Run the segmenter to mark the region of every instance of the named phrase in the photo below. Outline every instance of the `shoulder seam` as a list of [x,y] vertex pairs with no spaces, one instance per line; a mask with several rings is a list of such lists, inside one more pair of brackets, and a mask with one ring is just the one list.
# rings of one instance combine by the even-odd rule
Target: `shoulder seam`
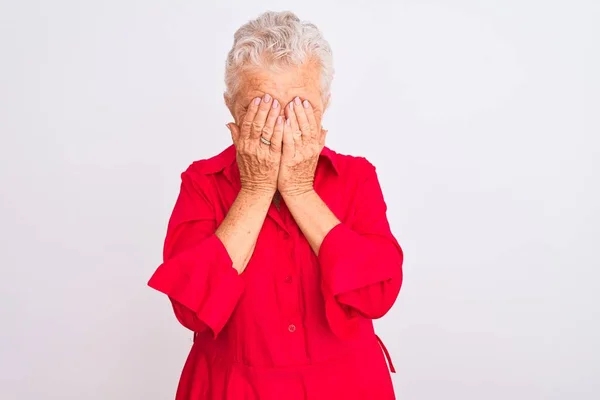
[[218,173],[222,171],[233,161],[232,156],[232,145],[220,153],[212,157],[205,159],[195,161],[190,164],[184,173],[190,173],[204,175],[210,175]]

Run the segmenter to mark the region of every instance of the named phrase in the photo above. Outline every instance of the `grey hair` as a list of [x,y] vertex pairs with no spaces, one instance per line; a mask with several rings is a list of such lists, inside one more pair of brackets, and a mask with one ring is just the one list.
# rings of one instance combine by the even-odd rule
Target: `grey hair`
[[225,98],[234,99],[240,84],[239,79],[241,70],[247,66],[274,67],[300,65],[308,60],[318,62],[321,69],[321,94],[324,99],[329,95],[330,89],[334,74],[332,52],[329,44],[324,38],[321,32],[314,24],[302,21],[293,13],[288,11],[278,12],[268,11],[240,27],[234,34],[234,42],[226,60],[225,81],[226,87]]

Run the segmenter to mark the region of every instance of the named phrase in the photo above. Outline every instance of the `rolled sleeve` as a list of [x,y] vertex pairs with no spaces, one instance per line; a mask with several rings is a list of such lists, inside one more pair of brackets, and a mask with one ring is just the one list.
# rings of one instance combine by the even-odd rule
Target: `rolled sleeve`
[[373,319],[379,318],[386,314],[395,302],[401,287],[403,275],[402,271],[403,253],[401,248],[391,231],[386,214],[387,209],[374,167],[367,163],[363,169],[363,181],[357,188],[354,196],[356,200],[352,216],[348,222],[341,222],[328,232],[320,246],[318,257],[322,277],[321,287],[324,295],[327,318],[333,331],[343,336],[351,332],[356,328],[358,317]]
[[340,223],[329,232],[323,241],[318,256],[324,281],[334,296],[362,288],[392,278],[393,274],[386,262],[378,262],[375,246],[366,239],[349,228],[344,223]]
[[163,262],[154,273],[148,283],[150,287],[167,295],[173,304],[176,317],[187,328],[197,333],[208,329],[212,330],[213,336],[217,337],[226,324],[234,310],[244,290],[244,280],[233,267],[233,263],[224,245],[216,235],[217,223],[211,194],[214,190],[210,180],[195,171],[193,163],[188,170],[182,174],[181,190],[170,219],[164,246]]
[[198,318],[208,326],[216,337],[223,328],[234,310],[244,290],[243,280],[232,266],[232,261],[223,244],[217,236],[213,234],[194,247],[182,252],[160,265],[148,283],[150,287],[163,293],[195,313]]

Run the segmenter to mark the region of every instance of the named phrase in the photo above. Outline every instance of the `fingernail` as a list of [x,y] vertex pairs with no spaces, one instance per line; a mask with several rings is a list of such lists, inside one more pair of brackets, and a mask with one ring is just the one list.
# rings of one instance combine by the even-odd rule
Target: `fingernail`
[[279,104],[277,100],[276,98],[273,102],[272,107],[272,108],[276,108],[280,105]]
[[304,100],[303,105],[305,109],[308,109],[310,105],[308,101],[306,100]]
[[231,130],[229,123],[224,125],[227,127],[227,129]]
[[286,125],[289,126],[291,125],[290,119],[286,119]]
[[268,94],[265,94],[264,97],[264,102],[266,103],[270,102],[271,98],[272,97]]
[[293,104],[295,103],[291,102],[289,104],[289,109],[292,110],[293,110]]
[[301,101],[299,97],[296,97],[294,100],[295,104],[299,106],[301,105]]
[[261,99],[262,98],[258,97],[254,99],[254,103],[255,105],[259,105],[261,101]]
[[279,116],[278,115],[276,123],[279,125],[282,123],[282,118],[283,117]]

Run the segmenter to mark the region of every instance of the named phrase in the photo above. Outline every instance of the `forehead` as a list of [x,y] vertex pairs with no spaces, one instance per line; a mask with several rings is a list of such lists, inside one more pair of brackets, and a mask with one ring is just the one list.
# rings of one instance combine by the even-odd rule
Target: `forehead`
[[267,93],[282,103],[285,104],[291,101],[296,96],[307,99],[312,103],[316,103],[320,97],[320,71],[318,67],[313,64],[304,64],[299,66],[292,66],[281,68],[262,68],[254,67],[243,70],[240,77],[240,89],[238,93],[238,98],[240,102],[246,104],[250,102],[253,98],[261,96]]

